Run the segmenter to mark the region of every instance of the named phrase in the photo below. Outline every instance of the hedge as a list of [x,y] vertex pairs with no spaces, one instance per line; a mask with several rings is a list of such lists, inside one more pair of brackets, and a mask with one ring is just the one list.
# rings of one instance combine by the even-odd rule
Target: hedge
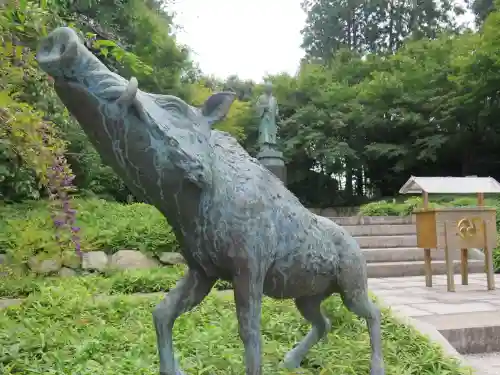
[[[166,251],[173,252],[178,251],[178,245],[173,232],[162,214],[152,206],[140,203],[129,204],[125,205],[100,199],[72,199],[72,205],[77,211],[77,219],[76,224],[80,229],[80,242],[82,251],[97,251],[101,250],[111,254],[121,249],[139,250],[147,253],[156,254]],[[0,253],[8,253],[16,260],[24,262],[31,256],[44,252],[50,254],[60,252],[60,246],[56,238],[49,205],[45,200],[20,204],[0,206]],[[69,230],[62,233],[68,236],[65,240],[65,245],[70,249]]]

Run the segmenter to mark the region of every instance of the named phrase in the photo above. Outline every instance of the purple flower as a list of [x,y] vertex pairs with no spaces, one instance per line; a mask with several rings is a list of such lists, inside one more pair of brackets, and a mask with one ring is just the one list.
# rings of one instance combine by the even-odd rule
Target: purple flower
[[[75,176],[70,173],[67,167],[67,161],[63,155],[52,155],[54,161],[52,165],[47,168],[47,173],[49,196],[51,200],[58,200],[61,204],[60,208],[63,212],[55,212],[50,215],[54,223],[56,234],[55,232],[56,239],[62,248],[65,244],[61,239],[59,231],[61,227],[68,227],[72,235],[70,240],[74,243],[75,249],[77,254],[81,255],[80,239],[76,234],[80,229],[74,225],[77,211],[71,208],[70,202],[70,198],[68,194]],[[52,134],[45,123],[41,129],[43,139],[49,141],[49,138]],[[62,220],[57,214],[64,214]],[[45,129],[47,133],[43,132]]]

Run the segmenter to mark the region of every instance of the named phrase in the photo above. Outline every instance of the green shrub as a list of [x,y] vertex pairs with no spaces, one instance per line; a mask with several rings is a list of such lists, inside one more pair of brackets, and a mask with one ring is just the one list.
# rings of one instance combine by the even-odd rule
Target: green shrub
[[[421,197],[411,197],[402,202],[397,202],[395,199],[391,202],[384,200],[369,203],[360,207],[359,215],[366,216],[406,216],[410,215],[416,209],[422,207],[423,203]],[[429,202],[429,207],[438,207],[442,205],[433,202]]]
[[394,202],[389,202],[385,200],[380,200],[382,201],[372,202],[367,204],[360,207],[359,214],[363,216],[399,216],[401,213],[402,205]]
[[497,247],[494,251],[492,255],[493,255],[493,262],[494,268],[496,273],[500,273],[500,247]]
[[[369,203],[362,206],[361,205],[359,214],[363,216],[404,216],[411,215],[414,210],[423,207],[423,201],[421,196],[414,196],[406,199],[402,202],[395,200],[391,201],[383,200]],[[460,197],[455,196],[454,200],[448,196],[442,197],[438,196],[435,198],[430,195],[429,208],[448,207],[464,207],[477,205],[477,198],[468,196]],[[490,198],[485,199],[485,205],[500,208],[500,201]],[[496,219],[500,221],[499,214]]]
[[[140,203],[124,204],[97,199],[74,199],[73,205],[78,212],[76,225],[80,227],[81,247],[83,251],[90,251],[103,250],[108,253],[113,253],[121,249],[129,249],[138,250],[149,253],[158,253],[164,251],[178,251],[178,245],[172,230],[161,213],[152,206]],[[9,253],[13,259],[20,263],[25,263],[30,256],[41,253],[55,254],[61,251],[55,236],[54,229],[47,202],[34,202],[15,205],[5,205],[0,207],[0,252]],[[69,250],[74,249],[67,238],[64,242]]]
[[[39,294],[31,297],[22,305],[0,310],[0,373],[6,375],[54,374],[105,375],[125,374],[156,375],[158,371],[156,341],[151,312],[162,296],[111,296],[107,298],[92,298],[93,291],[79,284],[43,287]],[[263,302],[262,321],[263,349],[263,373],[281,375],[296,373],[340,375],[368,374],[371,354],[366,324],[345,309],[337,296],[325,300],[324,308],[334,324],[327,341],[322,341],[312,348],[301,369],[294,372],[280,368],[279,364],[283,357],[310,329],[291,301],[277,301],[265,298]],[[179,317],[174,327],[175,348],[182,366],[187,374],[244,374],[242,343],[239,338],[233,300],[224,296],[211,295],[197,308]],[[424,375],[457,375],[469,373],[455,361],[444,356],[441,350],[415,331],[397,323],[384,312],[383,323],[383,348],[387,374]]]

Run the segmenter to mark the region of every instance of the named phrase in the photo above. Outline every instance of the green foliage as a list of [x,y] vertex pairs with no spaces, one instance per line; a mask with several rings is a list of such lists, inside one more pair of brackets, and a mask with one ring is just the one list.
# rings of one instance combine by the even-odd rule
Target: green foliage
[[[3,45],[0,45],[0,58],[2,65],[0,72],[0,158],[7,162],[12,159],[15,163],[6,163],[0,170],[0,180],[3,186],[3,197],[22,195],[32,198],[39,198],[39,191],[38,182],[48,190],[49,186],[49,177],[47,171],[55,165],[56,159],[64,155],[66,144],[60,137],[53,125],[44,121],[43,114],[28,104],[20,100],[22,95],[19,89],[24,83],[24,78],[29,71],[33,69],[34,57],[32,53],[24,51],[24,48],[15,45],[9,38],[5,38]],[[69,167],[65,162],[65,158],[60,158],[66,173],[72,173]],[[30,169],[37,178],[27,178],[24,174]],[[21,171],[16,171],[15,166],[21,167]],[[0,30],[5,31],[0,22]]]
[[[247,125],[253,121],[253,109],[250,103],[236,99],[233,103],[225,119],[221,122],[215,125],[215,129],[228,132],[240,141],[244,141],[246,136],[245,131]],[[189,85],[191,101],[191,104],[198,107],[202,106],[208,97],[214,94],[213,90],[200,83],[199,83]]]
[[[5,375],[41,373],[59,375],[72,373],[84,375],[136,374],[156,375],[158,366],[156,343],[151,311],[162,296],[132,296],[120,295],[95,299],[93,286],[66,280],[57,285],[43,287],[20,306],[0,310],[0,372]],[[191,374],[216,374],[243,373],[243,356],[232,299],[221,295],[211,296],[198,308],[181,316],[174,325],[175,346],[184,369]],[[321,342],[312,349],[300,373],[317,375],[319,366],[324,374],[363,374],[369,372],[370,345],[365,323],[346,310],[337,296],[325,301],[324,308],[335,324],[326,342]],[[388,374],[427,375],[459,375],[468,373],[456,361],[444,356],[442,350],[412,329],[400,325],[385,313],[383,320],[384,355]],[[290,301],[276,301],[265,298],[263,304],[262,324],[263,346],[263,373],[290,375],[290,371],[280,368],[279,364],[285,353],[311,329]]]
[[[361,206],[359,214],[363,216],[405,216],[410,215],[416,209],[423,208],[423,201],[421,197],[410,197],[401,202],[396,201],[395,198],[392,202],[385,200],[372,202]],[[458,207],[477,206],[477,197],[467,196],[456,198],[451,198],[447,196],[430,196],[429,204],[429,208],[450,207]],[[500,201],[493,198],[487,198],[485,201],[485,206],[496,207],[500,210]]]
[[303,48],[305,48],[309,58],[318,58],[327,60],[340,49],[345,48],[362,53],[391,53],[398,49],[408,39],[416,39],[424,37],[432,38],[442,30],[456,30],[456,16],[461,14],[465,11],[451,1],[446,0],[439,3],[429,0],[423,0],[417,5],[410,2],[370,1],[363,2],[359,1],[346,2],[338,0],[302,0],[302,7],[307,13],[306,25],[303,31]]
[[365,205],[361,206],[359,214],[363,216],[401,216],[406,214],[402,213],[406,210],[407,205],[397,204],[384,200],[372,202]]
[[[288,187],[308,206],[323,207],[341,205],[356,205],[378,197],[393,196],[410,175],[489,175],[500,179],[498,170],[500,130],[497,119],[500,115],[498,88],[500,84],[499,11],[491,1],[475,1],[473,6],[482,27],[476,31],[458,29],[456,16],[463,11],[449,1],[440,2],[424,1],[416,8],[412,2],[344,2],[329,0],[308,0],[303,2],[307,17],[304,33],[304,44],[307,54],[296,76],[279,74],[265,78],[273,82],[281,117],[279,140],[288,164]],[[154,1],[128,0],[119,1],[103,0],[53,0],[30,2],[9,0],[1,3],[0,26],[5,43],[2,51],[17,57],[4,62],[0,68],[0,103],[4,109],[16,106],[23,109],[18,116],[25,125],[36,126],[40,121],[54,126],[53,141],[65,149],[65,158],[76,177],[74,182],[82,195],[96,195],[124,202],[136,199],[109,167],[105,166],[83,132],[61,104],[45,75],[35,67],[32,50],[40,37],[58,25],[68,24],[78,29],[94,53],[113,70],[127,78],[136,75],[142,90],[177,95],[198,106],[212,93],[219,90],[233,90],[238,96],[226,120],[216,126],[234,135],[253,156],[256,152],[257,124],[251,104],[263,88],[234,75],[222,80],[204,75],[190,59],[188,46],[182,46],[175,39],[175,26],[167,4]],[[46,157],[22,158],[32,150],[27,143],[15,143],[5,131],[0,136],[0,193],[5,200],[35,199],[46,194],[39,185],[40,165],[33,166],[31,161],[38,163]],[[15,51],[5,50],[10,44]],[[17,58],[21,49],[23,60]]]
[[[287,107],[281,135],[288,160],[290,187],[307,205],[318,207],[352,204],[370,198],[393,196],[411,175],[438,176],[457,176],[472,175],[500,177],[498,170],[500,131],[497,120],[500,115],[498,89],[500,84],[499,11],[491,12],[479,32],[464,31],[460,34],[431,31],[429,38],[406,40],[388,56],[369,48],[370,53],[359,53],[355,45],[346,45],[342,48],[324,45],[321,38],[327,34],[328,43],[338,43],[332,35],[338,22],[346,22],[351,19],[335,19],[339,5],[331,1],[310,1],[311,26],[316,22],[323,23],[318,29],[311,48],[326,48],[325,53],[333,55],[326,60],[304,61],[299,73],[279,99]],[[355,17],[374,17],[385,9],[386,3],[378,10],[365,9],[369,4],[352,3],[349,7],[364,8],[368,13],[358,12]],[[361,45],[366,42],[366,29],[360,29],[358,35]],[[346,38],[353,36],[348,27],[342,29]],[[406,17],[400,22],[409,22]],[[470,147],[479,143],[481,147]]]
[[[187,49],[177,45],[171,34],[171,18],[155,3],[130,0],[120,2],[108,1],[72,1],[50,0],[39,2],[20,2],[8,0],[0,5],[0,29],[2,36],[0,79],[0,101],[2,124],[0,131],[0,164],[1,198],[10,200],[35,199],[46,193],[40,188],[46,168],[48,153],[39,151],[63,152],[76,176],[75,183],[83,191],[115,198],[124,201],[129,199],[129,191],[110,169],[102,164],[100,158],[77,123],[71,118],[42,72],[37,69],[32,50],[38,45],[38,39],[55,27],[65,24],[76,28],[92,47],[92,51],[112,69],[127,77],[133,75],[138,77],[142,90],[184,95],[179,85],[181,73],[190,68],[187,58]],[[42,148],[40,126],[46,122],[52,133],[50,140],[55,147]],[[20,130],[11,131],[13,126]]]
[[[384,200],[372,202],[361,206],[359,214],[363,216],[406,216],[411,215],[414,210],[417,209],[422,208],[423,202],[421,197],[411,197],[402,202],[397,202],[394,200],[391,202]],[[464,205],[466,206],[470,204],[462,204],[466,202],[464,199],[450,202],[449,205],[458,207]],[[429,202],[429,208],[435,208],[446,205],[439,202]],[[466,201],[470,203],[470,199]]]
[[[178,245],[171,228],[166,221],[163,215],[152,206],[140,203],[126,205],[107,201],[100,199],[74,199],[72,205],[77,211],[77,223],[80,228],[80,242],[82,251],[95,251],[102,250],[108,253],[113,253],[121,249],[134,249],[153,254],[165,251],[178,251]],[[37,202],[33,204],[23,204],[18,206],[6,205],[0,209],[0,230],[0,252],[6,252],[17,264],[26,262],[30,256],[41,254],[49,256],[59,254],[61,250],[52,230],[49,208],[46,202]]]

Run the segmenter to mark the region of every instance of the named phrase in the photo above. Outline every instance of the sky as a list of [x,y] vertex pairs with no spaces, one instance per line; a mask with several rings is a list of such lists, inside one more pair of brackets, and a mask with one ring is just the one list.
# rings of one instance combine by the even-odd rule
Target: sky
[[224,78],[235,73],[242,79],[250,79],[259,82],[265,74],[275,74],[284,71],[294,75],[304,54],[300,46],[302,38],[300,32],[304,26],[306,17],[300,6],[302,0],[176,0],[175,5],[168,7],[176,12],[175,22],[184,28],[177,33],[177,41],[188,46],[194,51],[193,60],[197,61],[205,74],[212,74],[220,78]]
[[[201,70],[206,74],[223,78],[236,73],[240,79],[249,79],[261,83],[263,75],[284,72],[294,75],[304,54],[300,46],[302,38],[300,31],[305,25],[306,16],[300,6],[302,0],[177,0],[168,8],[176,12],[175,23],[181,25],[182,29],[176,33],[179,42],[188,46],[193,50],[193,60],[199,63]],[[469,23],[474,20],[470,13],[459,18],[462,23]],[[455,0],[462,5],[464,0]]]

